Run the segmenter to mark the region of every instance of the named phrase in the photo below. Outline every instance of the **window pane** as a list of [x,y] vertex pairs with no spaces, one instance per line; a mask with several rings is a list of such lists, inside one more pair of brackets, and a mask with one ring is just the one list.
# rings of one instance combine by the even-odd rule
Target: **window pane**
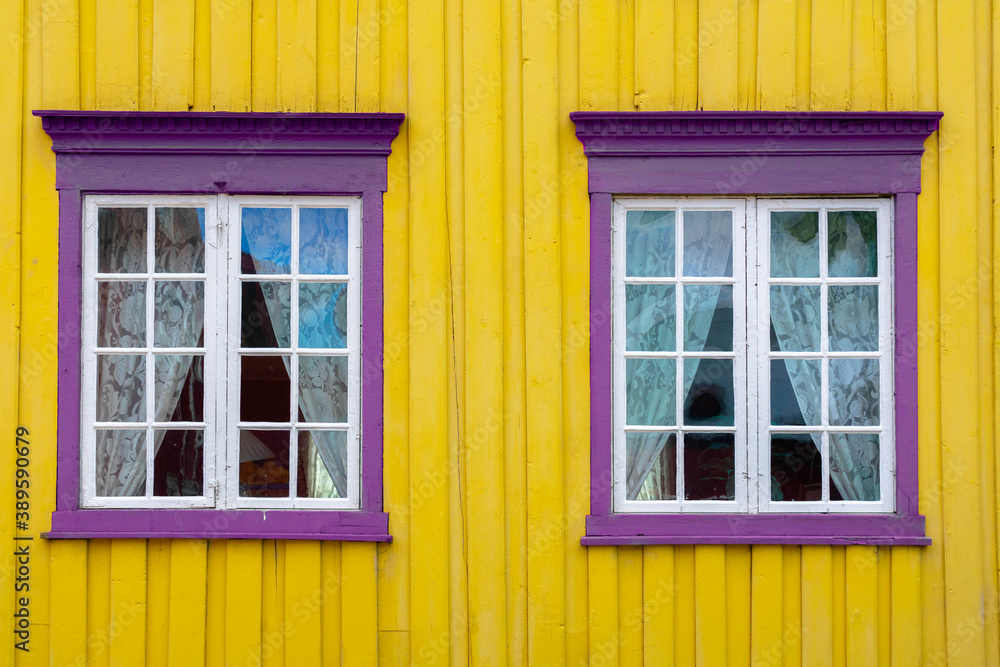
[[147,271],[147,208],[98,208],[98,272],[107,273],[141,273]]
[[771,501],[822,501],[822,457],[818,446],[820,434],[774,434],[771,438]]
[[641,351],[673,351],[676,347],[676,301],[674,285],[625,285],[626,301],[626,349]]
[[626,275],[632,277],[671,277],[675,275],[675,211],[628,211],[626,215]]
[[873,426],[879,424],[879,359],[831,359],[829,373],[829,404],[831,425]]
[[343,208],[302,208],[299,212],[300,217],[299,230],[299,245],[300,251],[299,272],[305,274],[348,274],[348,211]]
[[298,455],[297,496],[308,498],[343,498],[347,496],[347,432],[343,431],[310,430],[299,432]]
[[140,355],[99,355],[97,359],[97,421],[112,422],[139,422],[145,420],[145,357]]
[[146,282],[98,282],[98,346],[113,347],[143,347],[146,343],[146,304],[145,300]]
[[832,211],[828,213],[829,259],[829,275],[835,277],[873,277],[878,275],[877,245],[877,213],[873,211]]
[[290,462],[290,432],[281,430],[240,430],[239,492],[239,497],[270,497],[289,498]]
[[155,208],[155,271],[177,273],[201,273],[205,271],[205,212],[203,208]]
[[880,451],[878,434],[864,433],[831,433],[830,438],[830,500],[880,501]]
[[821,343],[820,325],[821,321],[820,300],[820,286],[784,285],[771,285],[770,293],[771,351],[819,351]]
[[626,433],[626,500],[676,500],[676,434],[671,432],[659,432],[657,433]]
[[200,430],[154,430],[154,438],[157,444],[153,468],[153,496],[201,496],[203,492],[204,432]]
[[733,426],[735,417],[735,401],[732,359],[709,359],[687,358],[683,360],[684,368],[684,423],[690,425]]
[[347,421],[348,397],[348,369],[349,361],[346,356],[300,356],[299,361],[299,406],[301,414],[300,420],[317,423],[338,423]]
[[626,359],[626,423],[630,425],[676,425],[676,359]]
[[204,420],[204,360],[203,356],[181,355],[155,355],[155,421],[194,421],[199,422]]
[[96,495],[108,497],[133,497],[145,495],[146,473],[145,430],[97,430],[96,435]]
[[241,362],[240,420],[260,422],[291,422],[290,405],[290,382],[288,369],[290,365],[290,356],[242,356]]
[[347,296],[348,292],[346,283],[299,283],[299,346],[309,348],[347,348]]
[[733,433],[689,433],[684,433],[684,497],[688,500],[735,500],[735,437]]
[[771,423],[775,425],[821,425],[821,393],[822,389],[821,380],[822,359],[772,359],[771,364],[771,394],[770,398],[771,414]]
[[878,285],[852,285],[848,286],[832,285],[828,287],[829,315],[829,345],[831,351],[879,351]]
[[199,347],[203,340],[205,298],[205,286],[203,281],[155,281],[154,341],[155,347]]
[[819,215],[817,211],[794,212],[788,211],[772,211],[771,216],[770,271],[772,277],[819,277],[819,248],[818,237]]
[[241,242],[241,267],[244,274],[288,274],[291,270],[291,208],[243,208],[241,212],[242,231]]
[[732,233],[732,211],[685,211],[683,215],[684,221],[684,237],[683,272],[685,276],[696,276],[715,277],[732,276]]
[[286,282],[243,282],[242,287],[241,324],[241,343],[243,347],[290,347],[291,341],[290,333],[291,285]]
[[685,332],[684,347],[685,351],[733,351],[733,287],[729,285],[685,285],[683,289],[684,293],[684,328]]

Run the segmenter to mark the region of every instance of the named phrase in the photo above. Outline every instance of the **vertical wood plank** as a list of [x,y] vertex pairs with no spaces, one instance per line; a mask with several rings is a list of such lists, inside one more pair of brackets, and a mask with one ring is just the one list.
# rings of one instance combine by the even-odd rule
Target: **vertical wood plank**
[[342,610],[342,652],[344,665],[374,665],[377,660],[377,613],[376,606],[377,596],[375,571],[377,564],[374,543],[344,542],[342,546],[342,602],[349,606]]
[[917,76],[916,57],[917,49],[916,14],[915,7],[907,6],[906,0],[887,0],[885,32],[886,36],[886,105],[889,110],[911,109],[915,107],[917,96]]
[[722,110],[735,109],[737,104],[738,46],[737,0],[701,0],[699,7],[698,17],[699,31],[699,56],[698,99],[701,108]]
[[145,540],[119,539],[111,541],[110,594],[110,605],[111,621],[109,627],[110,646],[109,653],[109,667],[141,666],[145,664],[147,572],[146,567],[146,544]]
[[[81,72],[80,27],[79,5],[75,1],[59,7],[59,11],[43,11],[41,17],[42,67],[41,96],[44,109],[80,109],[80,76]],[[14,22],[3,24],[14,27]],[[19,92],[15,97],[20,100]],[[20,63],[19,57],[15,62]]]
[[79,34],[80,64],[80,107],[86,109],[97,109],[97,49],[96,45],[97,35],[97,17],[96,0],[79,0],[80,30]]
[[758,67],[757,71],[758,87],[758,104],[761,109],[783,111],[796,109],[796,0],[770,0],[759,4],[758,41]]
[[193,104],[194,44],[194,0],[178,0],[172,3],[158,0],[153,7],[152,58],[152,104],[157,110],[172,111],[188,110]]
[[213,4],[211,31],[211,102],[213,111],[246,111],[250,109],[251,95],[251,0],[228,0],[223,3]]
[[828,667],[832,664],[832,605],[833,601],[832,580],[832,554],[829,547],[821,546],[802,546],[802,652],[804,664]]
[[758,22],[759,10],[757,0],[745,0],[739,2],[737,19],[739,36],[737,57],[738,97],[738,109],[742,110],[757,109],[757,70],[758,48]]
[[111,602],[110,589],[111,567],[111,540],[104,540],[88,540],[87,577],[86,605],[87,609],[87,628],[88,632],[86,662],[87,666],[105,667],[109,666],[110,650],[109,626],[111,621]]
[[674,94],[674,5],[656,0],[636,0],[635,43],[635,72],[636,104],[637,110],[668,110],[673,108]]
[[[193,666],[217,664],[213,662],[217,655],[207,655],[207,636],[223,630],[223,624],[210,617],[210,587],[217,590],[221,588],[216,582],[225,585],[225,574],[221,571],[217,580],[211,577],[217,573],[217,564],[210,564],[208,543],[204,540],[174,540],[171,546],[169,562],[169,585],[166,624],[158,630],[165,633],[167,638],[165,654],[169,665],[181,664]],[[224,555],[217,542],[212,556]],[[218,610],[217,599],[213,596],[211,600],[212,611]]]
[[[339,0],[317,3],[317,61],[316,65],[317,81],[317,112],[334,112],[338,110],[339,100],[340,56],[340,5]],[[401,63],[396,59],[393,64],[401,65],[405,73],[405,62]],[[398,46],[396,51],[405,54],[405,40],[401,50]],[[392,107],[397,110],[403,107]],[[394,144],[393,153],[397,150]],[[391,187],[388,192],[393,192]]]
[[881,110],[885,108],[885,37],[880,19],[884,12],[885,0],[853,0],[851,53],[851,108],[857,110]]
[[[260,634],[262,667],[285,667],[285,657],[286,637],[284,633],[285,623],[284,561],[285,541],[265,540],[262,544],[262,554],[260,588],[261,619]],[[227,624],[233,622],[227,618]]]
[[325,542],[321,544],[321,560],[323,591],[321,606],[322,639],[321,654],[323,667],[332,667],[342,665],[342,550],[340,542]]
[[286,2],[279,2],[277,8],[277,72],[278,108],[284,111],[297,112],[315,111],[317,77],[316,50],[316,0],[290,0]]
[[139,96],[138,66],[139,62],[138,40],[138,0],[108,0],[97,5],[96,24],[96,57],[97,105],[101,110],[128,111],[137,109]]
[[274,111],[278,109],[277,94],[278,79],[277,68],[277,0],[252,0],[251,51],[251,85],[252,107],[253,111]]
[[226,540],[209,540],[207,547],[205,571],[206,584],[204,638],[205,648],[205,665],[223,664],[226,656],[226,613],[227,603],[226,596],[228,585],[226,570],[228,553]]
[[146,545],[147,580],[146,601],[146,620],[144,653],[147,667],[166,667],[168,663],[168,628],[170,593],[172,549],[171,539],[150,539]]
[[732,665],[749,665],[751,652],[752,567],[751,562],[751,547],[747,545],[727,545],[725,549],[726,581],[726,590],[727,664]]
[[677,3],[674,7],[674,109],[683,110],[691,110],[699,108],[698,87],[700,64],[698,60],[699,48],[697,2],[689,2]]
[[211,22],[212,6],[210,0],[195,0],[194,37],[194,44],[193,103],[192,110],[206,111],[211,109]]
[[638,546],[630,546],[617,548],[618,592],[617,607],[618,605],[619,663],[620,667],[642,667],[643,660],[643,548]]
[[803,664],[802,647],[802,592],[801,569],[801,547],[788,545],[782,548],[783,553],[782,560],[782,624],[783,666],[788,667],[799,667]]
[[636,109],[635,100],[635,21],[634,0],[626,0],[620,4],[617,16],[617,26],[618,62],[617,66],[618,110],[623,111],[631,111]]
[[563,478],[563,449],[551,443],[563,443],[562,421],[553,415],[562,401],[561,370],[558,351],[561,345],[560,299],[561,277],[559,212],[550,189],[559,182],[558,159],[558,97],[552,73],[558,70],[558,37],[554,28],[564,26],[563,17],[554,22],[550,17],[559,15],[555,0],[529,0],[522,5],[523,95],[532,102],[525,106],[523,118],[524,148],[525,300],[525,330],[533,332],[525,342],[526,388],[527,512],[528,664],[562,664],[566,662],[564,534],[561,516],[564,500],[563,485],[550,483]]
[[922,606],[920,597],[921,579],[920,547],[895,547],[891,551],[891,666],[896,667],[917,664],[921,661]]
[[833,666],[838,667],[845,667],[847,663],[846,654],[847,641],[846,636],[847,607],[846,596],[846,556],[847,552],[845,547],[831,547],[832,567],[832,592],[833,596],[832,615],[832,638],[833,648],[832,652]]
[[847,664],[876,660],[878,655],[877,634],[877,611],[878,579],[877,552],[875,547],[852,546],[847,548],[846,561],[846,654]]
[[323,592],[321,562],[321,542],[288,541],[285,548],[284,566],[285,570],[285,586],[284,595],[285,619],[283,630],[286,641],[284,649],[285,664],[297,667],[321,666],[321,645],[322,629],[321,606]]
[[811,41],[812,19],[812,0],[796,0],[796,42],[795,75],[796,110],[802,110],[806,108],[810,99],[811,83],[810,79],[811,69]]
[[138,0],[138,83],[139,89],[138,106],[139,110],[147,111],[152,109],[152,57],[154,0]]
[[357,51],[356,55],[357,71],[357,98],[356,111],[361,112],[378,112],[380,108],[380,25],[379,0],[358,0],[357,37]]
[[580,3],[579,18],[579,31],[581,43],[587,45],[580,53],[580,109],[585,110],[618,110],[618,98],[616,66],[618,61],[617,26],[618,19],[615,3],[584,0]]
[[88,561],[87,554],[87,542],[83,540],[57,541],[52,546],[52,591],[58,597],[51,606],[51,663],[57,665],[72,665],[81,664],[86,660],[88,635],[87,616]]
[[357,49],[358,29],[358,1],[352,2],[345,0],[340,3],[340,25],[339,29],[340,37],[339,94],[340,92],[339,107],[340,112],[354,112],[356,108],[357,97],[358,55]]
[[877,558],[877,579],[878,583],[877,600],[878,659],[879,665],[891,665],[891,632],[892,624],[891,591],[892,580],[891,575],[891,552],[885,548],[878,548],[876,552]]
[[590,605],[589,650],[591,661],[600,661],[604,664],[619,665],[619,646],[618,567],[616,547],[608,546],[592,546],[588,549],[589,565],[589,594]]
[[226,543],[225,575],[226,579],[225,616],[225,647],[227,664],[242,664],[262,662],[261,648],[262,622],[262,598],[260,584],[263,580],[262,574],[263,562],[263,543],[255,540],[231,540]]
[[674,584],[675,588],[674,623],[674,658],[676,666],[696,664],[696,645],[697,639],[695,621],[695,547],[688,545],[675,547],[674,556]]
[[814,3],[812,10],[811,62],[810,81],[811,90],[810,107],[814,110],[846,110],[851,108],[851,2],[822,1]]
[[752,549],[752,608],[751,665],[775,665],[782,664],[784,660],[783,629],[783,551],[780,545],[754,545]]
[[674,579],[674,546],[648,546],[643,548],[643,650],[644,662],[647,667],[657,666],[670,667],[674,666],[674,609],[676,590]]
[[725,547],[721,545],[700,545],[694,548],[695,568],[695,597],[694,602],[696,659],[698,665],[718,665],[726,663],[727,649],[726,578]]

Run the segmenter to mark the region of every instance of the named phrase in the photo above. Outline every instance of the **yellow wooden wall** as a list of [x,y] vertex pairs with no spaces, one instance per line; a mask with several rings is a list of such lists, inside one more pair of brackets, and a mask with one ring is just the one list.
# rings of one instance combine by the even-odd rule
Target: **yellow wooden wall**
[[[0,479],[0,665],[333,665],[397,664],[667,665],[999,665],[997,428],[1000,237],[995,231],[1000,90],[1000,5],[987,0],[380,0],[3,0],[0,4],[0,337],[2,365]],[[942,110],[941,130],[926,143],[919,222],[920,504],[934,545],[924,548],[754,546],[580,547],[589,500],[588,223],[585,158],[567,114],[575,110],[695,109]],[[385,208],[385,496],[394,542],[390,545],[270,541],[108,540],[49,542],[37,539],[55,502],[57,202],[50,145],[31,109],[41,109],[405,112],[408,118],[393,146]],[[13,430],[18,424],[30,428],[32,445],[31,651],[13,650]]]

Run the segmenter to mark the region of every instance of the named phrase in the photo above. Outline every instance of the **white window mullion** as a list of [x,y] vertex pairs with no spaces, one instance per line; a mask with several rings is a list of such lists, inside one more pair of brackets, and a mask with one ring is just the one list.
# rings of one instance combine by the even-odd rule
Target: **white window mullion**
[[294,500],[297,496],[297,474],[298,470],[297,429],[299,406],[298,388],[299,366],[299,283],[298,279],[299,269],[299,206],[293,206],[291,213],[291,239],[290,340],[291,349],[289,369],[290,389],[290,403],[291,427],[289,433],[289,499]]

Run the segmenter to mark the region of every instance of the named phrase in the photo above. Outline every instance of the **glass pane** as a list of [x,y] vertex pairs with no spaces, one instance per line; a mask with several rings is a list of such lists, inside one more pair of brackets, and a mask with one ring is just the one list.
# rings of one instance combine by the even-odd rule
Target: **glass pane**
[[205,286],[203,281],[155,281],[154,342],[155,347],[197,347],[202,345],[204,324],[205,294]]
[[819,277],[819,250],[818,235],[819,215],[817,211],[771,211],[770,272],[772,277]]
[[241,271],[246,274],[288,274],[291,270],[291,208],[243,208],[241,212],[242,229],[241,244]]
[[775,425],[821,425],[821,369],[822,361],[817,359],[772,359],[771,364],[771,394],[770,398],[771,414],[771,423]]
[[877,213],[873,211],[830,211],[828,215],[829,252],[828,257],[828,274],[833,277],[873,277],[878,275],[877,245]]
[[676,359],[626,359],[626,423],[630,425],[676,425]]
[[299,228],[299,274],[348,274],[348,213],[346,208],[302,208],[299,212],[300,219]]
[[182,355],[156,355],[154,364],[155,372],[155,421],[192,421],[199,422],[204,420],[204,360],[202,356]]
[[684,433],[684,497],[688,500],[735,500],[735,435],[731,433],[689,433]]
[[200,273],[205,271],[205,212],[203,208],[155,208],[155,272]]
[[290,381],[289,377],[290,357],[284,356],[241,356],[241,365],[240,421],[271,422],[291,422],[290,405]]
[[684,295],[684,350],[689,351],[733,351],[733,287],[728,285],[685,285],[683,289]]
[[98,208],[98,272],[117,273],[140,273],[147,271],[147,208]]
[[879,424],[879,359],[831,359],[829,370],[829,408],[831,425],[873,426]]
[[298,457],[297,496],[307,498],[343,498],[347,496],[347,431],[329,431],[311,430],[299,432]]
[[708,359],[688,358],[683,361],[684,367],[684,423],[690,425],[733,426],[735,417],[735,401],[732,359]]
[[626,277],[671,277],[675,275],[675,211],[628,211],[626,215]]
[[817,285],[810,286],[792,285],[771,285],[770,293],[771,351],[819,351],[821,344],[821,313],[820,308],[821,288]]
[[99,282],[98,287],[98,346],[115,347],[143,347],[146,343],[146,321],[145,282]]
[[684,211],[684,229],[683,275],[688,276],[702,276],[713,277],[732,276],[732,232],[732,211]]
[[880,458],[879,435],[872,433],[831,433],[830,438],[830,490],[831,500],[880,501]]
[[289,498],[290,462],[290,432],[282,430],[240,430],[239,497],[270,497]]
[[290,336],[291,284],[286,282],[243,282],[242,287],[241,326],[241,344],[245,347],[290,347]]
[[204,438],[204,432],[200,430],[158,430],[153,431],[156,444],[156,450],[153,468],[153,496],[203,496]]
[[771,438],[771,501],[822,501],[822,457],[818,444],[820,436],[816,434],[773,434]]
[[112,422],[144,422],[146,413],[144,400],[145,378],[145,357],[140,355],[97,355],[97,421]]
[[309,348],[347,348],[347,296],[348,292],[346,283],[299,283],[299,346]]
[[348,399],[348,375],[349,361],[346,356],[300,356],[299,361],[299,397],[300,421],[319,423],[338,423],[347,421]]
[[626,301],[626,350],[649,351],[674,351],[676,347],[676,298],[674,285],[630,285],[625,285]]
[[829,330],[829,345],[831,351],[879,351],[878,286],[872,285],[853,285],[849,286],[831,285],[828,288],[829,314],[828,324]]
[[676,500],[676,434],[671,432],[657,433],[626,433],[626,500]]
[[136,497],[145,495],[146,469],[145,430],[125,430],[96,430],[96,495],[107,497]]

